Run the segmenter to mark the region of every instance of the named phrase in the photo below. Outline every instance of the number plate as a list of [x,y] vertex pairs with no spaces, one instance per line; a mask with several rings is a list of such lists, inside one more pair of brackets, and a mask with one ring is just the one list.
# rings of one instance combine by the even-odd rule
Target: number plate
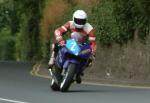
[[77,43],[74,39],[70,39],[68,40],[67,41],[66,46],[74,55],[78,55],[80,52],[80,48]]

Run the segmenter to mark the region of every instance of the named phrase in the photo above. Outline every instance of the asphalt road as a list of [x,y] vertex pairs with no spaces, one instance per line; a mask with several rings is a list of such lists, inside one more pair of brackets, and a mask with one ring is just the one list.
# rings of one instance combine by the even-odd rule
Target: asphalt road
[[50,85],[50,80],[30,75],[30,72],[33,66],[29,63],[25,63],[7,62],[0,62],[0,103],[150,103],[150,89],[138,89],[134,88],[118,87],[104,86],[84,85],[86,84],[79,85],[75,84],[71,87],[69,92],[67,93],[54,92],[50,90],[49,83]]

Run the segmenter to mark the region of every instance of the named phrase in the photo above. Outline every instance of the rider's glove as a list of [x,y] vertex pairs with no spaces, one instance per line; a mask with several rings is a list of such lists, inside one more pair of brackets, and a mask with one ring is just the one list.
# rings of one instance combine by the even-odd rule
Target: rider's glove
[[96,50],[92,50],[92,56],[95,57],[96,55]]
[[65,46],[65,42],[66,41],[62,40],[59,42],[59,46]]

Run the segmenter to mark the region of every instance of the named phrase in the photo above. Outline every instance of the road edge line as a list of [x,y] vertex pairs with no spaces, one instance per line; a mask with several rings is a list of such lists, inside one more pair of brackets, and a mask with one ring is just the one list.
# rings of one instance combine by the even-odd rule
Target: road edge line
[[[123,85],[116,84],[102,83],[96,83],[87,81],[83,81],[82,84],[90,85],[101,86],[115,87],[127,88],[140,89],[150,89],[150,87],[146,86],[137,86]],[[33,68],[30,73],[31,75],[43,78],[50,79],[52,78],[49,76],[42,75],[37,72],[39,71],[41,64],[42,66],[41,62],[39,65],[37,64],[34,65]],[[37,65],[39,66],[36,66]]]
[[48,79],[51,79],[51,77],[49,76],[42,75],[38,73],[39,69],[40,69],[41,63],[37,63],[39,64],[35,64],[30,72],[30,73],[32,76],[36,76]]

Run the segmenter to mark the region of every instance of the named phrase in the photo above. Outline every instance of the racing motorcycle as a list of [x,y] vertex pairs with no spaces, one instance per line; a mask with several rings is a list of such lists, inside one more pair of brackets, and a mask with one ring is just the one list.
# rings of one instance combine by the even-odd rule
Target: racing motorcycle
[[72,38],[67,40],[65,46],[61,47],[58,52],[58,56],[57,54],[54,67],[54,69],[49,69],[52,79],[51,84],[50,86],[53,91],[56,91],[67,92],[69,88],[74,81],[76,81],[75,77],[77,76],[75,75],[81,74],[86,67],[87,67],[89,59],[91,55],[91,51],[92,51],[89,43],[88,42],[84,43],[79,43],[78,40],[79,38],[73,35],[78,35],[78,34],[73,33],[72,36],[73,34]]

